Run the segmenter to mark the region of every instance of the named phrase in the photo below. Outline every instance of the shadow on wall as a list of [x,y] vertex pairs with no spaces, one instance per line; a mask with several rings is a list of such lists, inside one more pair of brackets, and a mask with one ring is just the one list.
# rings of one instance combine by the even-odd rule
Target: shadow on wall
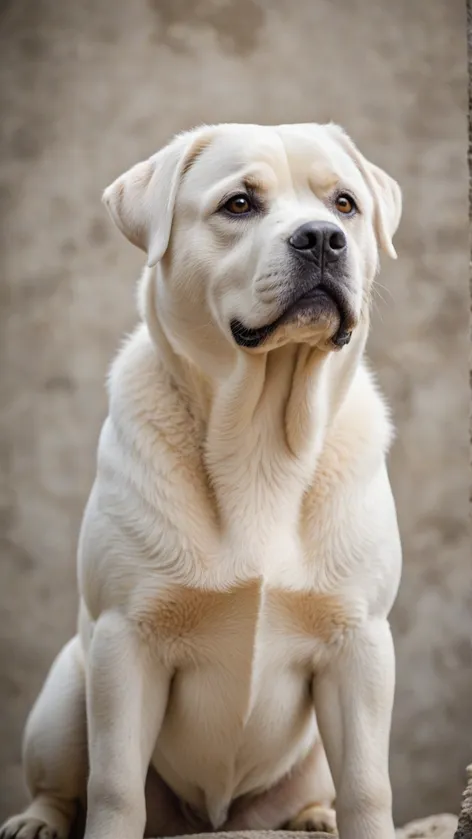
[[149,7],[155,12],[157,19],[155,34],[156,43],[166,45],[177,51],[192,51],[187,39],[189,30],[203,30],[204,33],[211,29],[220,50],[243,58],[249,55],[257,48],[259,36],[263,30],[265,22],[265,15],[261,4],[252,0],[239,0],[239,2],[214,2],[210,0],[195,3],[190,0],[175,0],[171,3],[158,0],[149,0]]

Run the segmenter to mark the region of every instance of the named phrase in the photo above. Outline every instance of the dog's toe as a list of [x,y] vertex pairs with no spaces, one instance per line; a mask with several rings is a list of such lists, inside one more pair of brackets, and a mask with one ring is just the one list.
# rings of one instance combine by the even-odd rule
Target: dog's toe
[[11,818],[0,828],[0,839],[58,839],[57,831],[42,820],[24,815],[19,815]]
[[326,806],[318,805],[311,805],[303,810],[300,814],[288,823],[287,829],[293,831],[316,832],[322,832],[337,835],[337,830],[335,810]]

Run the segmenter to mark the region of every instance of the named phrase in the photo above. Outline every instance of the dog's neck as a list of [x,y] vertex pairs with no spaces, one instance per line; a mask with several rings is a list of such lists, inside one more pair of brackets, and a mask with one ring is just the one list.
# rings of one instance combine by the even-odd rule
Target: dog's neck
[[368,314],[364,315],[354,333],[350,344],[339,352],[328,352],[303,344],[291,344],[257,355],[235,347],[228,348],[217,373],[178,350],[167,330],[166,318],[158,314],[151,294],[144,308],[145,319],[152,338],[172,379],[201,428],[201,445],[209,481],[216,494],[220,518],[227,522],[237,518],[238,532],[245,519],[254,521],[254,504],[260,513],[258,520],[270,527],[280,512],[277,499],[292,499],[296,516],[304,493],[314,476],[317,461],[328,433],[345,398],[362,357],[368,333]]

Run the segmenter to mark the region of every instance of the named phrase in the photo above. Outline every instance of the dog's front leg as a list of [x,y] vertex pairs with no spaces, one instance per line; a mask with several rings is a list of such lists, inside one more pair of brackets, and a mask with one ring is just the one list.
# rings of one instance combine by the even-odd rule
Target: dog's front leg
[[86,839],[141,839],[145,829],[146,814],[144,786],[146,774],[156,739],[166,708],[169,685],[169,675],[139,636],[134,626],[117,613],[107,613],[100,617],[95,627],[89,657],[89,666],[87,674],[87,710],[90,771],[88,789]]
[[336,790],[336,806],[338,825],[341,839],[394,839],[394,832],[388,763],[390,731],[395,675],[394,651],[388,620],[370,620],[346,639],[341,650],[314,682],[314,696],[317,716]]

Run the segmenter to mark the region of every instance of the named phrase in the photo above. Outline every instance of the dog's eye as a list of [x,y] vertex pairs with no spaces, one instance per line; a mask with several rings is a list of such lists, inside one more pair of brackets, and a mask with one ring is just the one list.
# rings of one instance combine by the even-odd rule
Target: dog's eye
[[335,203],[336,210],[340,213],[344,215],[352,215],[357,212],[357,208],[356,204],[354,200],[348,193],[342,193],[337,196]]
[[245,193],[241,193],[230,198],[224,205],[223,209],[232,215],[244,215],[250,213],[253,208],[249,198]]

